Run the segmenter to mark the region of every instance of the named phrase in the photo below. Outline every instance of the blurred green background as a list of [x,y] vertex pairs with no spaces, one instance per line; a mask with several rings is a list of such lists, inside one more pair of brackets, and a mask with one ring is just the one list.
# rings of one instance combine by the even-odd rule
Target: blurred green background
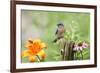
[[[52,43],[52,41],[53,41],[55,37],[55,33],[57,26],[57,24],[61,22],[62,23],[64,24],[66,31],[67,32],[71,34],[71,37],[77,36],[79,38],[76,40],[84,40],[89,42],[90,40],[90,14],[85,12],[86,13],[78,12],[62,12],[58,11],[60,12],[44,11],[40,11],[26,10],[22,10],[21,13],[21,29],[22,37],[21,35],[22,39],[22,47],[21,45],[22,51],[26,49],[24,46],[25,46],[25,42],[30,38],[34,39],[37,38],[41,39],[42,41],[42,42],[46,43],[46,44],[48,48],[48,49],[45,50],[46,54],[46,57],[44,61],[61,61],[60,51],[59,49],[59,45]],[[89,59],[90,56],[89,49],[90,48],[83,50],[84,60],[87,59]],[[25,63],[29,62],[28,61],[28,59],[26,58],[22,58],[22,62]],[[80,57],[80,55],[77,56]]]

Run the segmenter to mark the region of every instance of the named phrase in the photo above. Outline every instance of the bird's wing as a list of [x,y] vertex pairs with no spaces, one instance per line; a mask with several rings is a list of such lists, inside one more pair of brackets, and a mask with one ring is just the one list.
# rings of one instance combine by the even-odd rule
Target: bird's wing
[[55,33],[55,36],[58,32],[58,28]]

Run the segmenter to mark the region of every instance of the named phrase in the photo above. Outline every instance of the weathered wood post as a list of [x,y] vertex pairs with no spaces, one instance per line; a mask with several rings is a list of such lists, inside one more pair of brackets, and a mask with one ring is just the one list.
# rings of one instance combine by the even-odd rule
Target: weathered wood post
[[73,60],[74,58],[73,48],[75,43],[73,41],[64,39],[65,38],[61,38],[59,41],[59,43],[61,50],[62,60]]

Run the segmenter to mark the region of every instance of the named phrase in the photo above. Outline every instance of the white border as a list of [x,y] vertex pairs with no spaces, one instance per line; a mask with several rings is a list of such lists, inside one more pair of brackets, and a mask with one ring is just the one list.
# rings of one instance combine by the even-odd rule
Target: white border
[[[93,41],[94,37],[94,9],[90,9],[80,8],[71,8],[65,7],[67,8],[63,7],[55,7],[43,6],[29,5],[16,5],[16,68],[18,69],[33,68],[48,67],[67,66],[79,65],[83,65],[94,64],[94,39]],[[75,61],[66,61],[52,62],[45,62],[41,63],[43,62],[39,63],[21,63],[21,55],[20,57],[21,53],[21,49],[20,51],[21,43],[21,31],[20,33],[21,29],[19,28],[21,28],[20,24],[21,25],[20,21],[21,23],[21,16],[20,18],[21,14],[21,9],[32,10],[39,10],[54,11],[59,11],[74,12],[89,12],[90,14],[90,35],[93,35],[91,36],[90,37],[90,43],[91,41],[90,46],[91,44],[90,49],[90,60]]]

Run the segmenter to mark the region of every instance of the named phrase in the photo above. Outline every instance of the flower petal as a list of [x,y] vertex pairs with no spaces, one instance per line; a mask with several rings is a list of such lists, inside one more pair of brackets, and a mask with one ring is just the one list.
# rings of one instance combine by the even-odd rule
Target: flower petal
[[82,47],[85,48],[89,47],[88,46],[88,44],[84,42],[83,43]]
[[46,55],[44,51],[45,50],[41,50],[37,55],[41,57],[43,60],[46,56]]
[[22,56],[23,58],[26,57],[30,56],[30,54],[29,50],[25,50],[22,52]]
[[41,43],[41,40],[37,39],[33,40],[33,43]]
[[36,56],[29,56],[28,58],[30,62],[35,62],[36,60]]
[[45,43],[41,43],[41,48],[47,48],[46,44]]
[[27,41],[25,45],[26,48],[30,48],[28,47],[32,46],[32,43],[31,43]]
[[83,48],[82,47],[78,47],[80,48],[78,49],[82,51]]

